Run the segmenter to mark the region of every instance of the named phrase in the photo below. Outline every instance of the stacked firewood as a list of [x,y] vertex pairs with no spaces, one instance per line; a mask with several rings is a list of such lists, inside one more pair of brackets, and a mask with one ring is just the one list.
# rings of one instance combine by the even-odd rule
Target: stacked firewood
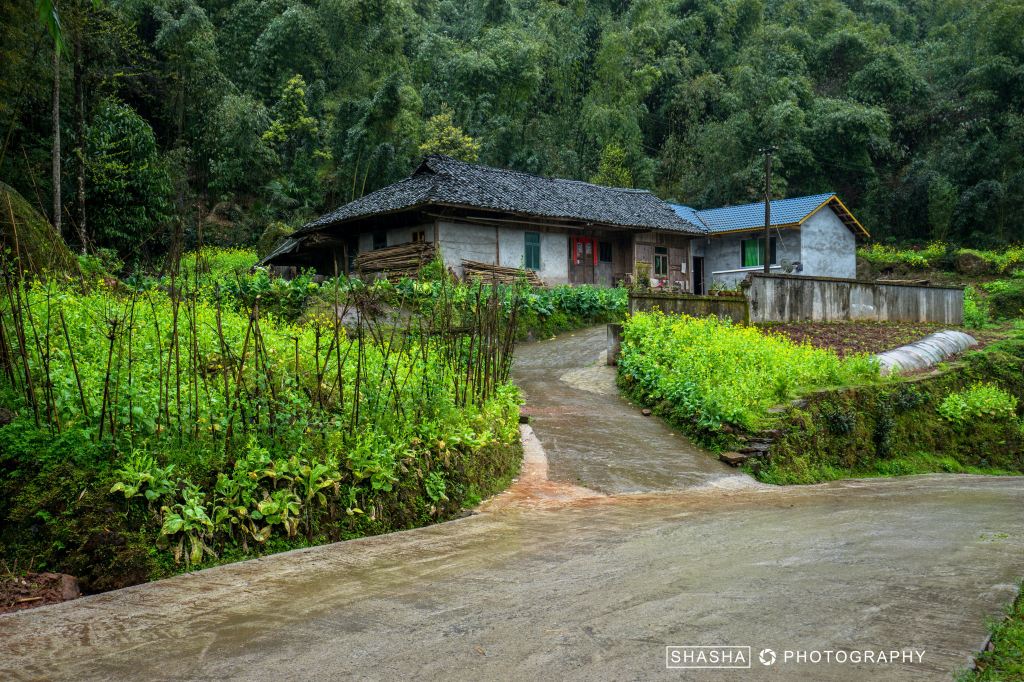
[[384,273],[390,278],[411,277],[416,276],[421,268],[434,259],[435,251],[433,243],[429,242],[418,242],[398,245],[361,253],[356,256],[355,263],[356,268],[359,272],[367,274]]
[[533,286],[543,286],[543,282],[534,271],[500,266],[464,259],[462,262],[464,277],[468,279],[478,279],[488,283],[511,284],[519,281],[525,276],[526,282]]

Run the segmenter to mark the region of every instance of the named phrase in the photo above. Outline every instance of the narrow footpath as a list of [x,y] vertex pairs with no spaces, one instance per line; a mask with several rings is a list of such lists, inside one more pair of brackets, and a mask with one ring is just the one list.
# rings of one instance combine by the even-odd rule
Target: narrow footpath
[[703,485],[732,488],[754,485],[752,478],[718,461],[656,418],[642,416],[641,411],[620,397],[615,382],[615,368],[606,364],[606,329],[601,326],[525,345],[518,349],[512,377],[524,391],[526,402],[524,413],[528,414],[549,459],[549,477],[554,480],[571,482],[609,494],[676,490]]

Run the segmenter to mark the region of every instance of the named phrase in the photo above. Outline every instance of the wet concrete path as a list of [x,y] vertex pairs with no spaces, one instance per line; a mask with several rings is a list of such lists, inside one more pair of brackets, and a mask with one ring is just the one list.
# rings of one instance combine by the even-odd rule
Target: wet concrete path
[[[0,679],[171,680],[446,679],[947,680],[985,640],[985,619],[998,615],[1016,592],[1015,582],[1024,572],[1024,479],[943,475],[794,487],[697,485],[678,492],[607,495],[598,491],[720,480],[698,463],[658,479],[585,467],[574,448],[561,449],[567,433],[538,417],[539,440],[524,427],[525,466],[520,481],[467,518],[427,528],[281,554],[24,612],[0,616]],[[751,645],[752,663],[749,670],[689,672],[665,669],[665,645]],[[922,659],[897,665],[784,663],[783,650],[888,650],[923,649]],[[532,401],[556,401],[532,373],[544,359],[525,353],[516,375],[524,378]],[[587,487],[555,480],[555,456]],[[775,649],[780,659],[769,667],[758,662],[759,650]],[[549,464],[540,443],[546,440],[557,452]]]
[[620,397],[615,382],[615,369],[605,363],[605,326],[519,346],[512,376],[525,393],[526,403],[524,409],[547,453],[550,479],[569,482],[609,494],[674,490],[700,485],[735,487],[752,484],[752,479],[712,457],[656,418],[642,416],[641,411]]

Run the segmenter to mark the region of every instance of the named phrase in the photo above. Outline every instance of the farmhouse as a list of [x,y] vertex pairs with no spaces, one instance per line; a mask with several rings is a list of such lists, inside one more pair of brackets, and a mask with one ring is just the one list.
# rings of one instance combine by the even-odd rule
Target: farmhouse
[[[402,252],[401,245],[423,244],[419,253],[437,253],[456,275],[491,267],[522,268],[533,272],[546,284],[594,284],[608,286],[646,274],[655,286],[702,294],[713,283],[735,284],[750,271],[763,269],[763,203],[701,211],[664,202],[646,190],[611,188],[573,180],[550,178],[463,162],[444,156],[431,154],[404,180],[378,190],[318,218],[283,240],[261,263],[314,269],[323,274],[348,272],[374,252]],[[772,240],[770,252],[774,270],[819,276],[852,277],[855,273],[855,234],[864,230],[833,193],[772,202]]]

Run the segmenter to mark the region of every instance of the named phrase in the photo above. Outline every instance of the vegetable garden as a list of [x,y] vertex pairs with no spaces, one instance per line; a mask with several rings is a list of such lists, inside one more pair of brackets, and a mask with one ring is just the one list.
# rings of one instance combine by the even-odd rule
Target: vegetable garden
[[641,402],[656,405],[672,419],[696,435],[713,439],[723,426],[752,430],[760,427],[769,408],[806,390],[827,386],[879,381],[879,367],[868,355],[854,354],[841,359],[835,352],[793,342],[782,336],[710,317],[668,316],[657,312],[633,314],[625,324],[619,367],[620,382],[629,394]]
[[231,251],[190,254],[162,277],[88,282],[23,278],[16,263],[6,262],[0,299],[0,400],[9,424],[0,429],[0,549],[5,560],[79,575],[89,590],[116,587],[200,564],[422,524],[451,515],[505,486],[518,467],[518,392],[508,381],[518,314],[528,293],[522,289],[456,284],[444,278],[428,283],[370,284],[344,279],[317,285],[302,277],[288,282],[235,273],[245,257]]

